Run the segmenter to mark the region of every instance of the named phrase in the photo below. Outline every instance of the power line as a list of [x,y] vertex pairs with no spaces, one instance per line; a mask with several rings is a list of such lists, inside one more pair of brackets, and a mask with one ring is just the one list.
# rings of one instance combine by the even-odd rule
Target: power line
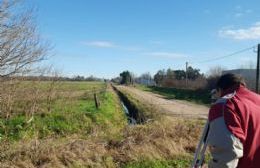
[[252,46],[241,50],[239,50],[230,54],[229,54],[222,56],[209,59],[203,61],[195,62],[191,62],[194,63],[204,63],[218,60],[223,59],[227,57],[230,57],[244,52],[255,48],[257,46]]

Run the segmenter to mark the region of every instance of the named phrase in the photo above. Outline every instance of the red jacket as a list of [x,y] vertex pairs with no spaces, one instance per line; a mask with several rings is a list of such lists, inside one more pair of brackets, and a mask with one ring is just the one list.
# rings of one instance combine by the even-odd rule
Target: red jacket
[[219,118],[223,118],[225,126],[230,133],[240,140],[243,146],[242,149],[243,155],[239,160],[237,168],[260,168],[260,95],[258,95],[241,85],[241,86],[235,89],[227,91],[226,93],[235,93],[226,97],[225,101],[220,101],[212,106],[209,113],[209,121],[210,123],[215,121]]

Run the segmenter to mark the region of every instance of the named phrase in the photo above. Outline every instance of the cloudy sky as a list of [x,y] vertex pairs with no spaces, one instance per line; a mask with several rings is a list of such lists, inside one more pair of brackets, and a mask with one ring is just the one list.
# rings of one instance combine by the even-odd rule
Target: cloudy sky
[[211,59],[224,56],[237,51],[257,45],[260,40],[260,1],[256,0],[252,1],[238,0],[219,0],[217,1],[205,0],[129,0],[44,0],[27,0],[28,5],[36,6],[38,10],[38,17],[39,27],[43,37],[48,39],[55,45],[54,54],[47,62],[51,64],[66,75],[70,76],[79,74],[85,76],[94,75],[100,77],[110,78],[118,75],[122,70],[129,70],[139,75],[145,72],[151,72],[153,75],[157,70],[165,68],[180,69],[184,69],[186,60],[195,68],[199,68],[202,72],[206,72],[211,67],[220,65],[228,69],[238,68],[244,66],[255,63],[256,59],[256,54],[253,48],[245,52],[219,60],[210,61]]

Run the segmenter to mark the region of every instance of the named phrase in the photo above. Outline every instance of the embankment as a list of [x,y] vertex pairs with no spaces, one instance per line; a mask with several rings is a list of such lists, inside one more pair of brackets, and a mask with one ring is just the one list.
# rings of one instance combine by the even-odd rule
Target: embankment
[[118,95],[120,99],[123,106],[124,106],[125,112],[128,118],[129,123],[132,124],[140,124],[145,122],[146,120],[142,110],[141,111],[140,106],[138,106],[130,95],[128,95],[125,93],[119,90],[116,86],[112,86],[114,90]]

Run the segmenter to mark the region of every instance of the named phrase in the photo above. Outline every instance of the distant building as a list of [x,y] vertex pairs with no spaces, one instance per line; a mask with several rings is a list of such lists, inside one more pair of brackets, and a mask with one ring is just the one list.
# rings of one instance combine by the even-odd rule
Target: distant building
[[[242,76],[244,78],[248,88],[252,89],[250,90],[255,90],[256,80],[256,69],[236,69],[232,70],[226,70],[222,72],[222,74],[231,73],[238,74]],[[260,88],[260,85],[259,86]]]

